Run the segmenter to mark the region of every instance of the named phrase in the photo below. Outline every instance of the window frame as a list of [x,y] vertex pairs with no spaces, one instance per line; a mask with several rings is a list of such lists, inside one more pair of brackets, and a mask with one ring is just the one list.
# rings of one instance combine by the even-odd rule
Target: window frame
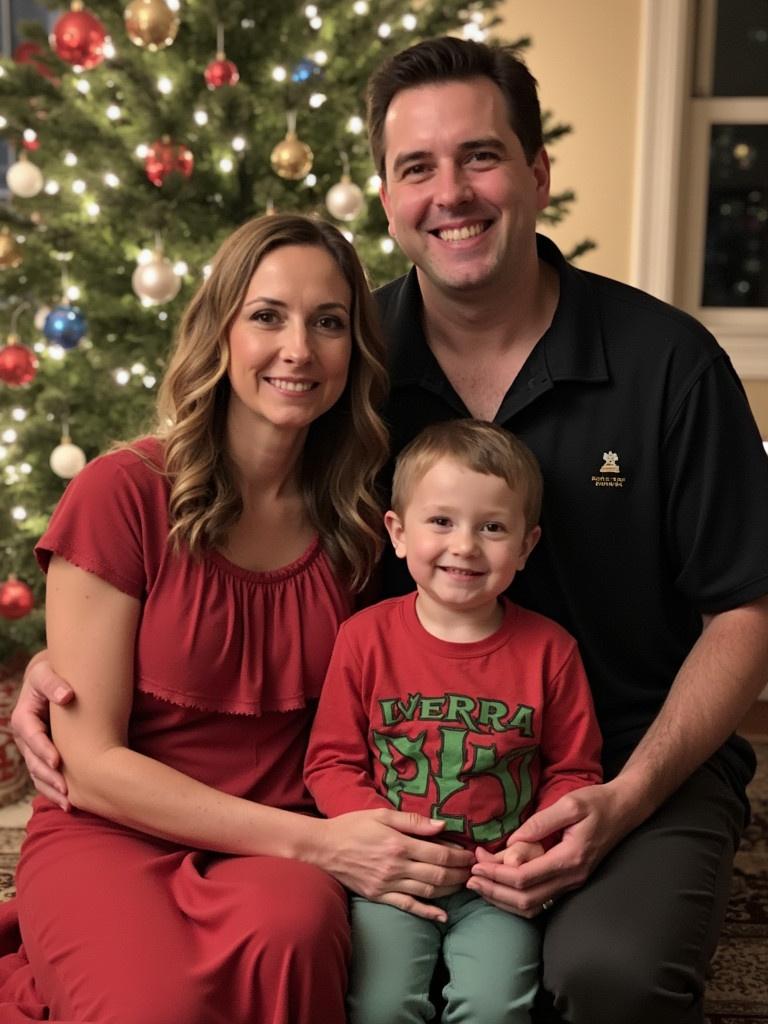
[[[700,302],[706,225],[710,126],[715,123],[768,123],[768,97],[713,97],[706,95],[714,30],[714,0],[644,0],[641,14],[640,103],[631,261],[632,283],[692,313],[714,333],[743,378],[768,380],[768,308],[703,307]],[[697,27],[703,44],[695,46]]]

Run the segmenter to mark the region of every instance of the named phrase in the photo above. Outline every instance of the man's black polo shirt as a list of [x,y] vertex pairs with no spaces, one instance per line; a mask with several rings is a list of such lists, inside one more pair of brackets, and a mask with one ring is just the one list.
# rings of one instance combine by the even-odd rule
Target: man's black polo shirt
[[[561,295],[553,321],[506,394],[495,420],[527,442],[541,463],[545,483],[541,541],[509,592],[514,599],[559,621],[578,639],[594,694],[609,761],[626,756],[656,714],[679,667],[701,630],[700,613],[727,610],[768,593],[768,462],[742,388],[725,353],[707,331],[691,317],[631,287],[569,266],[553,243],[539,235],[539,255],[557,268]],[[376,292],[390,345],[391,396],[386,410],[395,453],[430,422],[470,415],[426,345],[422,323],[422,299],[414,271]],[[384,596],[412,588],[413,584],[391,552],[385,557]],[[736,770],[740,759],[726,758]]]

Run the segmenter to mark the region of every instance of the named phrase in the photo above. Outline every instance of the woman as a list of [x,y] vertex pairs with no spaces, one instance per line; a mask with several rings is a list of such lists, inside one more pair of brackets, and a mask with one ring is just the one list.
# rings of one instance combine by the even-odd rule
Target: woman
[[386,453],[386,433],[376,411],[385,389],[381,344],[364,275],[351,246],[329,224],[278,215],[246,223],[222,245],[207,279],[185,312],[159,400],[157,433],[94,461],[69,486],[36,552],[48,574],[46,616],[51,663],[77,693],[73,703],[52,710],[51,725],[63,762],[73,813],[38,797],[17,873],[19,921],[29,968],[12,974],[0,995],[25,1020],[30,969],[45,1019],[123,1024],[343,1023],[348,936],[344,885],[379,899],[394,891],[433,896],[465,879],[467,855],[401,833],[436,834],[435,824],[393,811],[362,812],[327,821],[315,817],[300,778],[307,733],[337,627],[372,570],[380,545],[373,481]]

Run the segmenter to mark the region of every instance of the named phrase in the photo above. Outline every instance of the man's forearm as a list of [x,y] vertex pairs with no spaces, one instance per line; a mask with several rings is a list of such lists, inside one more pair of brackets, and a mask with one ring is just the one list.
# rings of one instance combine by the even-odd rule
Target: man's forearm
[[657,717],[615,780],[626,799],[635,804],[636,825],[645,819],[673,792],[731,735],[768,681],[768,596],[759,600],[713,616],[708,623],[680,669],[667,698]]

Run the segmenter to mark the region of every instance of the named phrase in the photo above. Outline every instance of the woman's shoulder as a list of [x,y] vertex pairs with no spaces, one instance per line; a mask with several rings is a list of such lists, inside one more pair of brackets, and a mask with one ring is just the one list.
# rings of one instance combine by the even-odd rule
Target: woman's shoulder
[[162,441],[155,437],[143,437],[100,455],[89,462],[69,486],[77,483],[77,489],[81,489],[89,485],[102,488],[106,486],[117,487],[132,486],[148,493],[165,490],[167,479],[165,473]]

